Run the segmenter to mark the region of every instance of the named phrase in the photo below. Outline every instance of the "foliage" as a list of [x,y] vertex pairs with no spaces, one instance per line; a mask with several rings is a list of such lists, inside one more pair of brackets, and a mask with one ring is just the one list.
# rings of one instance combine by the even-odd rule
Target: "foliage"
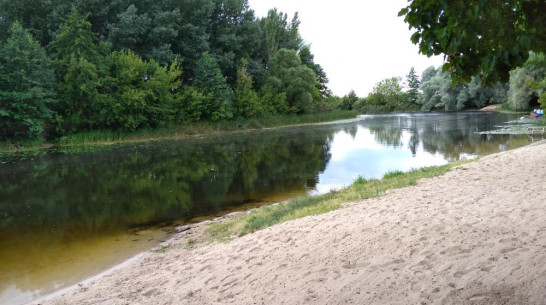
[[120,51],[111,53],[107,60],[109,73],[102,81],[102,91],[96,121],[99,127],[115,129],[134,130],[144,127],[156,127],[168,125],[172,122],[175,106],[179,105],[179,94],[175,91],[180,85],[179,79],[181,72],[176,61],[168,67],[161,67],[154,61],[146,62],[130,51]]
[[[309,46],[305,44],[299,32],[300,22],[297,12],[290,20],[287,14],[272,9],[266,18],[257,18],[246,0],[163,0],[159,1],[97,0],[54,1],[42,0],[16,2],[0,0],[0,25],[7,27],[18,19],[48,52],[53,65],[55,76],[49,78],[53,83],[58,102],[50,104],[51,109],[43,109],[44,122],[52,116],[51,128],[46,129],[47,137],[60,137],[75,133],[99,129],[122,130],[135,130],[141,128],[154,128],[200,121],[215,121],[241,117],[259,117],[278,114],[300,114],[337,109],[323,101],[332,94],[327,86],[328,78],[323,68],[315,62]],[[8,31],[0,33],[0,44],[5,43]],[[50,86],[49,80],[42,88]],[[244,60],[244,68],[239,64]]]
[[314,62],[314,56],[311,50],[309,45],[303,45],[300,50],[298,54],[303,65],[304,65],[312,69],[316,76],[317,76],[318,82],[316,86],[322,98],[324,99],[332,95],[332,91],[328,88],[328,84],[329,80],[324,70],[321,65]]
[[319,93],[317,87],[317,79],[315,73],[308,67],[302,64],[298,54],[293,50],[281,49],[269,60],[268,83],[281,92],[286,92],[286,99],[290,112],[301,114],[304,113],[310,113],[315,111],[316,101],[319,97]]
[[56,101],[53,89],[55,79],[49,58],[47,58],[45,51],[33,37],[18,22],[14,22],[9,29],[10,35],[5,44],[0,45],[0,140],[16,140],[28,138],[35,138],[42,135],[45,123],[51,119],[52,115],[51,108]]
[[340,208],[342,203],[381,196],[388,190],[392,189],[396,189],[417,184],[417,180],[439,176],[451,170],[456,164],[443,165],[445,166],[425,168],[411,171],[407,173],[396,172],[387,174],[381,179],[367,180],[359,177],[351,186],[341,190],[317,196],[308,196],[292,199],[278,205],[264,207],[253,211],[252,213],[242,215],[227,221],[211,224],[206,232],[210,241],[217,240],[228,240],[233,237],[245,235],[268,227],[276,224],[303,217],[325,213]]
[[57,119],[59,132],[74,132],[78,130],[93,128],[95,107],[98,102],[99,94],[98,90],[100,74],[100,66],[105,50],[105,46],[100,44],[97,37],[91,30],[91,23],[73,7],[71,14],[67,16],[66,23],[62,26],[52,42],[53,60],[58,80],[57,88],[60,99],[56,110],[59,115]]
[[485,84],[493,84],[498,81],[507,82],[509,75],[509,71],[523,64],[529,56],[529,51],[542,52],[546,47],[546,20],[542,15],[546,9],[546,2],[539,0],[527,0],[505,1],[483,0],[470,2],[459,0],[455,1],[411,0],[408,6],[402,9],[399,14],[415,31],[411,38],[412,42],[419,45],[421,53],[429,56],[443,54],[447,59],[443,70],[451,73],[456,81],[462,80],[469,82],[473,76],[480,75]]
[[227,84],[225,79],[220,70],[214,58],[208,53],[204,53],[200,60],[197,63],[195,73],[194,86],[202,91],[207,98],[204,104],[200,119],[214,121],[233,117],[232,116],[231,107],[233,97],[233,93]]
[[544,83],[546,79],[546,59],[544,53],[532,53],[529,58],[523,66],[510,72],[510,80],[509,82],[510,88],[508,100],[513,110],[526,110],[531,106],[531,102],[543,94],[545,88]]
[[396,107],[400,106],[405,103],[406,99],[406,94],[403,92],[401,84],[400,85],[401,78],[397,77],[391,77],[383,80],[375,85],[371,94],[368,96],[367,101],[368,103],[378,105],[386,105],[390,107]]
[[409,103],[416,103],[419,95],[419,88],[420,82],[414,67],[411,67],[409,74],[407,76],[407,84],[409,88],[407,92],[407,98]]
[[235,101],[234,105],[235,111],[237,115],[248,118],[251,117],[259,116],[261,111],[259,101],[258,95],[253,89],[253,81],[251,77],[248,73],[248,61],[244,58],[238,70],[237,87],[235,93]]
[[422,105],[422,110],[427,111],[434,109],[441,109],[447,111],[459,110],[470,107],[476,107],[480,108],[490,104],[494,104],[503,103],[507,98],[507,86],[502,84],[496,84],[491,87],[483,87],[480,77],[473,77],[470,82],[453,85],[451,76],[448,72],[444,72],[439,69],[437,70],[432,67],[426,70],[423,74],[420,89],[421,93],[418,98],[417,103]]
[[299,50],[303,42],[303,41],[299,34],[299,28],[300,22],[297,12],[293,17],[292,21],[288,24],[287,17],[288,17],[286,13],[280,12],[275,8],[270,10],[269,11],[267,17],[262,21],[265,35],[265,40],[267,55],[267,59],[271,59],[276,54],[279,49]]
[[341,101],[340,106],[339,104],[340,109],[347,110],[353,110],[353,108],[355,104],[358,100],[358,97],[353,89],[350,92],[341,99]]

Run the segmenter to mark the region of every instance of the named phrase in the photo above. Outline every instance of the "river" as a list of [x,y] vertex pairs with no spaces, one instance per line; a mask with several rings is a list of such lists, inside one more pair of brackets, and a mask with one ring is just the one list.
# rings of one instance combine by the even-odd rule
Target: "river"
[[373,115],[333,123],[180,139],[73,149],[57,149],[28,153],[0,155],[0,304],[22,304],[85,279],[152,247],[168,237],[168,233],[175,225],[214,217],[234,211],[276,202],[300,195],[323,193],[349,185],[358,177],[379,178],[387,172],[430,166],[481,156],[526,145],[532,140],[529,136],[503,135],[481,135],[476,132],[497,129],[516,116],[497,113],[469,113]]

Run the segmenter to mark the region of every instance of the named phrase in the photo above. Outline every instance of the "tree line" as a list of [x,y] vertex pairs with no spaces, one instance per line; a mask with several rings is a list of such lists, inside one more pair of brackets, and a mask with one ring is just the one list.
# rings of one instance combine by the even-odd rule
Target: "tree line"
[[229,0],[91,1],[41,0],[17,2],[0,0],[0,26],[10,30],[0,33],[0,141],[47,137],[53,138],[72,133],[103,129],[132,131],[141,128],[154,128],[200,121],[211,121],[281,114],[305,114],[331,109],[323,100],[330,95],[327,76],[321,66],[314,62],[314,55],[299,34],[299,21],[297,12],[290,21],[288,15],[273,8],[265,18],[256,18],[245,0]]
[[[367,97],[359,98],[354,91],[338,99],[337,103],[344,109],[357,110],[362,112],[373,113],[397,111],[455,111],[472,108],[481,108],[490,104],[500,104],[505,103],[512,109],[518,111],[526,110],[538,106],[546,108],[546,59],[543,53],[535,53],[531,52],[526,62],[520,67],[514,69],[509,72],[509,81],[485,85],[481,76],[471,77],[469,81],[454,80],[453,74],[439,67],[428,67],[419,78],[414,68],[410,70],[404,81],[399,76],[385,79],[376,84],[372,91]],[[329,99],[336,99],[334,96]]]
[[[479,47],[500,37],[488,37],[487,27],[473,27],[486,17],[495,22],[500,21],[498,12],[512,13],[517,12],[533,17],[541,5],[534,2],[521,8],[499,7],[489,10],[480,3],[469,16],[457,16],[458,9],[428,0],[415,0],[399,13],[416,31],[411,40],[420,44],[422,53],[429,55],[451,52],[443,69],[430,68],[419,78],[412,68],[404,85],[400,77],[387,78],[378,83],[366,98],[359,98],[353,91],[343,97],[333,96],[327,86],[328,79],[322,67],[314,61],[314,55],[299,33],[300,22],[296,13],[291,19],[284,13],[272,8],[264,18],[257,18],[246,0],[124,0],[108,1],[28,0],[16,1],[0,0],[0,27],[10,30],[0,32],[0,141],[40,138],[57,138],[64,135],[102,129],[131,131],[143,128],[154,128],[198,122],[261,117],[270,115],[303,114],[334,109],[353,109],[363,112],[454,110],[507,101],[514,110],[526,109],[538,101],[546,107],[546,66],[542,49],[544,38],[540,22],[514,16],[525,27],[514,29],[518,44],[499,44],[497,53],[486,52],[489,46],[478,55],[463,53],[468,42]],[[453,18],[465,22],[463,26],[476,30],[476,35],[463,40],[454,30],[450,46],[443,46],[445,28],[453,29],[450,22]],[[431,29],[420,26],[421,14],[436,15]],[[525,35],[531,35],[535,43],[527,46]],[[519,54],[516,61],[511,54]],[[447,17],[443,12],[454,12]]]

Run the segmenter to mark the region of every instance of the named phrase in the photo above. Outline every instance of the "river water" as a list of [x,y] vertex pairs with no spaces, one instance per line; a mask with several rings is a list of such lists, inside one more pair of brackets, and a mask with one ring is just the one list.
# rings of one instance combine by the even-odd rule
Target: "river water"
[[58,149],[13,155],[0,155],[0,304],[22,304],[87,278],[157,244],[169,236],[167,232],[173,225],[221,215],[233,211],[271,203],[306,194],[320,194],[349,185],[358,177],[379,178],[389,171],[407,170],[481,156],[526,145],[532,140],[529,136],[481,135],[476,132],[497,129],[515,116],[496,113],[432,113],[362,116],[357,119],[319,125],[284,128],[172,140],[75,149]]

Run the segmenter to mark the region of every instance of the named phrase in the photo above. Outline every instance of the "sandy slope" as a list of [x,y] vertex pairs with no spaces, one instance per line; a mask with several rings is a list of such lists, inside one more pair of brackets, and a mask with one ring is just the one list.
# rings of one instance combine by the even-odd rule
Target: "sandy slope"
[[432,304],[546,304],[546,144],[540,144],[486,157],[480,161],[466,165],[441,177],[419,182],[418,186],[392,191],[380,198],[353,203],[338,211],[285,223],[223,244],[214,244],[187,252],[183,237],[164,253],[145,253],[122,268],[50,299],[36,303],[49,304]]

